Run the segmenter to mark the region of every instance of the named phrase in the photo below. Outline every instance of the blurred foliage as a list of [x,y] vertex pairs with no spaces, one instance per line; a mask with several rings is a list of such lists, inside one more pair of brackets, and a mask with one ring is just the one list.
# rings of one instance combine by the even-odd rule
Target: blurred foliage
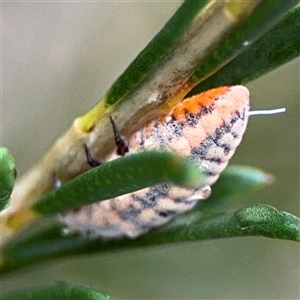
[[13,189],[16,176],[16,172],[14,159],[12,155],[8,149],[4,147],[0,147],[0,212],[8,206],[10,200],[10,196],[12,192]]
[[29,289],[12,292],[8,294],[0,296],[2,300],[42,300],[40,299],[47,300],[59,299],[68,300],[74,300],[78,299],[83,300],[112,300],[111,297],[101,292],[96,291],[90,287],[86,286],[85,287],[81,286],[77,286],[69,285],[65,283],[59,283],[59,284],[52,286],[40,288]]

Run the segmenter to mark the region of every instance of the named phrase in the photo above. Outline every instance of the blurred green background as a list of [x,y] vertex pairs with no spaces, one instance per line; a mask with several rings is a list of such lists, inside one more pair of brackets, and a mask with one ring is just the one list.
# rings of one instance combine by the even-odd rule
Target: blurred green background
[[[15,157],[19,175],[35,163],[77,116],[81,115],[92,107],[127,66],[163,26],[180,5],[182,1],[150,2],[94,2],[2,2],[2,99],[1,144],[9,148]],[[0,289],[3,293],[14,289],[49,284],[62,280],[70,283],[87,284],[104,291],[118,299],[299,299],[299,246],[296,242],[257,238],[240,238],[192,243],[165,247],[159,247],[102,256],[96,255],[78,259],[60,260],[25,270],[1,280]],[[251,92],[251,105],[252,109],[286,107],[288,112],[280,115],[251,117],[243,142],[231,162],[256,166],[275,174],[277,180],[274,185],[257,194],[247,196],[236,208],[253,203],[266,203],[299,216],[299,132],[300,64],[298,59],[247,85]]]

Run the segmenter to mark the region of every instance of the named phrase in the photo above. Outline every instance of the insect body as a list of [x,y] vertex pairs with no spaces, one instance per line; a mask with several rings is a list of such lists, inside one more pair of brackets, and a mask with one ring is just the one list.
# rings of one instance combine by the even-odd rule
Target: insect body
[[[128,141],[128,155],[137,152],[151,150],[164,150],[173,151],[190,159],[196,163],[204,174],[206,179],[204,184],[196,189],[187,189],[166,184],[146,188],[133,193],[85,206],[75,211],[68,212],[61,216],[62,221],[72,229],[98,237],[111,238],[126,236],[133,238],[167,222],[176,215],[191,209],[199,200],[208,198],[210,194],[210,187],[218,178],[220,174],[225,168],[240,142],[247,125],[249,106],[249,91],[242,86],[216,88],[184,100],[174,108],[172,112],[148,123],[144,128],[132,135]],[[107,160],[116,159],[116,154],[112,153]]]

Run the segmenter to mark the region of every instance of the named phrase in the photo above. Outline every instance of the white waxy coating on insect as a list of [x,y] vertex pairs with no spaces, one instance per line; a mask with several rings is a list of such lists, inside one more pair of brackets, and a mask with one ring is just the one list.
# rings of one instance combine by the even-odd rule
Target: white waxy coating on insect
[[276,109],[262,110],[250,111],[248,112],[248,116],[259,115],[266,115],[282,113],[286,111],[286,108],[280,108]]
[[[83,233],[89,233],[92,237],[115,238],[126,236],[133,238],[146,232],[155,227],[163,225],[177,215],[193,208],[198,201],[210,197],[210,187],[218,178],[220,174],[225,168],[240,142],[247,125],[249,113],[249,91],[244,86],[234,86],[232,87],[223,87],[211,90],[184,100],[168,115],[164,116],[158,120],[151,121],[141,130],[135,133],[129,140],[129,153],[127,154],[155,149],[172,151],[185,156],[195,162],[204,173],[206,180],[204,185],[196,189],[187,189],[165,184],[148,188],[108,200],[88,205],[61,215],[61,220],[68,226]],[[116,159],[116,154],[112,153],[108,160]]]

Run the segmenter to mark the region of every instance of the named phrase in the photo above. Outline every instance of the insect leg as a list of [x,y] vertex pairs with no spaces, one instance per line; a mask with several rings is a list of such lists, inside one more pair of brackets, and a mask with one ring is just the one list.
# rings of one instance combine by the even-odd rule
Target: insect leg
[[110,115],[110,119],[113,129],[115,138],[115,142],[117,147],[117,154],[123,156],[129,151],[128,146],[126,142],[120,135],[116,124],[111,116]]
[[92,158],[90,151],[86,144],[84,144],[84,147],[85,151],[88,164],[92,167],[96,167],[102,164],[103,163]]

